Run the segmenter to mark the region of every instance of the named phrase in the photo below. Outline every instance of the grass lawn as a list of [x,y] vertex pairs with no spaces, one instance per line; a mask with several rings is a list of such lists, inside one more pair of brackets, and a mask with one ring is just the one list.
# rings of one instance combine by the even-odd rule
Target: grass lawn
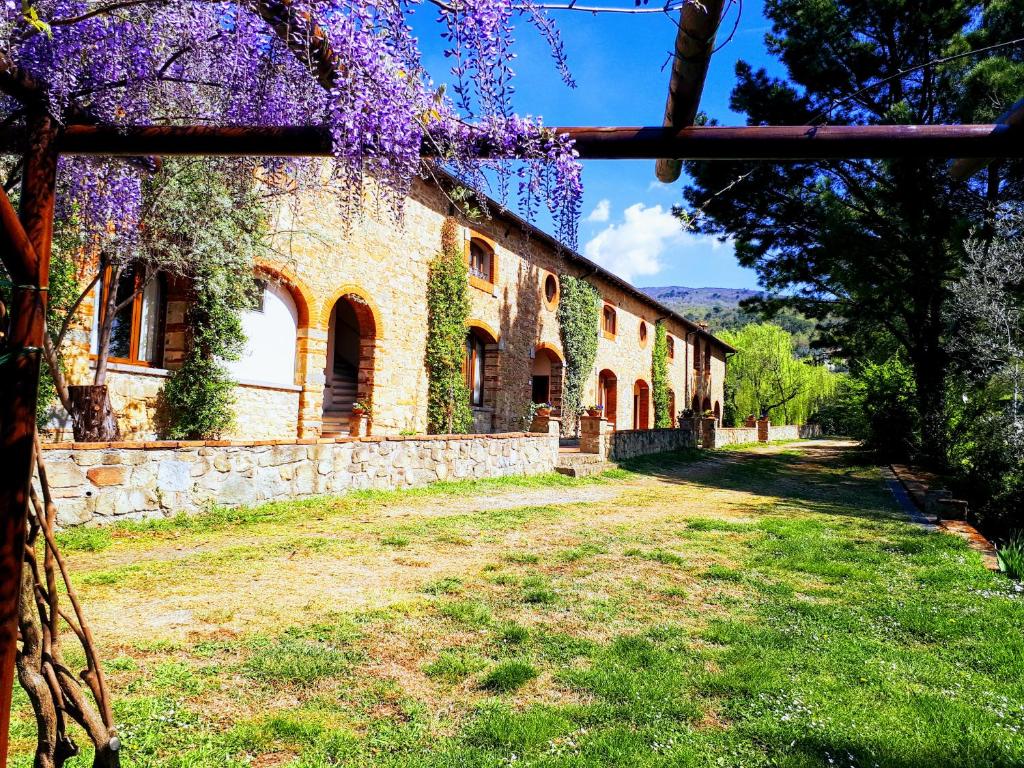
[[[412,492],[360,494],[65,535],[65,545],[108,670],[124,743],[123,766],[229,766],[573,766],[840,766],[917,768],[1024,765],[1024,595],[1006,577],[988,572],[961,540],[906,523],[874,468],[859,465],[849,445],[819,441],[717,453],[653,456],[588,481],[554,477],[445,485]],[[12,733],[17,766],[29,766],[34,735],[30,709],[19,691]]]

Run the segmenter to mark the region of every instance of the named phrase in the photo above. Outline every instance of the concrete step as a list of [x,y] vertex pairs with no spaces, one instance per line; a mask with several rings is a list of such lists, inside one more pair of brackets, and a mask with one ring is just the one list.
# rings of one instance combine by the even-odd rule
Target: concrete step
[[559,457],[555,472],[572,477],[584,477],[602,473],[617,466],[614,462],[607,461],[603,456],[596,454],[562,452]]

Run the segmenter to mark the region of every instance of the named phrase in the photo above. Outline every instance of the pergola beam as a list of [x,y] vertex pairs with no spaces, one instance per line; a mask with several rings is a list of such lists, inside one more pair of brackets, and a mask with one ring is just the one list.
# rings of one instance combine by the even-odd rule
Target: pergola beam
[[[986,157],[979,157],[963,155],[954,163],[950,171],[951,175],[956,179],[964,180],[992,163],[998,155],[994,154]],[[997,119],[996,124],[1015,131],[1018,135],[1018,143],[1024,138],[1024,99],[1021,99]]]
[[[667,128],[677,130],[694,125],[715,43],[717,31],[721,22],[724,0],[705,0],[705,3],[687,2],[681,8],[668,94],[663,125]],[[675,156],[659,158],[656,164],[656,174],[661,183],[672,183],[679,178],[681,171],[681,161]]]
[[[867,158],[953,158],[1024,157],[1024,144],[1014,126],[1002,124],[975,125],[897,126],[832,126],[690,127],[677,130],[653,127],[565,127],[552,129],[575,140],[581,159],[640,159],[685,158],[704,160],[761,160],[792,161]],[[327,127],[256,127],[176,126],[118,127],[87,125],[68,126],[58,138],[58,151],[63,154],[102,156],[181,155],[252,156],[331,156],[333,147]],[[0,152],[21,152],[25,137],[17,130],[0,131]],[[492,156],[483,142],[479,148],[482,157]],[[424,156],[431,156],[430,147],[424,147]]]

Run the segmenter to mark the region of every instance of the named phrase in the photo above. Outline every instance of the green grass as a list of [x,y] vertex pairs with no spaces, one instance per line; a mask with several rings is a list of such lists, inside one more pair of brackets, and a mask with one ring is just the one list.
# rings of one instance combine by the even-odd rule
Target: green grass
[[[989,572],[961,539],[913,527],[898,513],[876,470],[842,460],[803,462],[800,449],[771,455],[746,453],[693,474],[690,453],[646,458],[600,481],[623,492],[609,501],[474,510],[473,500],[517,483],[448,484],[461,509],[452,515],[376,515],[378,508],[421,498],[429,508],[446,503],[442,495],[369,493],[345,497],[110,529],[108,534],[67,532],[72,570],[86,609],[130,598],[131,615],[111,625],[92,622],[101,641],[127,768],[201,768],[279,765],[294,768],[633,768],[748,766],[755,768],[1009,768],[1024,765],[1024,598],[1009,578]],[[218,606],[216,589],[273,605],[288,568],[322,580],[322,591],[268,628],[203,620],[169,629],[148,621],[173,607]],[[19,689],[14,706],[12,767],[29,768],[34,727],[31,709]],[[362,589],[370,595],[363,608],[340,607],[337,596]],[[526,487],[572,488],[570,479],[527,479]],[[379,566],[395,575],[366,583],[360,577]],[[315,519],[339,526],[328,531],[299,530]],[[91,765],[88,747],[67,768]],[[113,627],[139,626],[122,638]],[[74,673],[80,666],[65,644]]]
[[527,661],[516,659],[510,659],[499,663],[488,672],[480,683],[482,688],[499,693],[507,693],[518,689],[537,677],[539,673],[535,667]]

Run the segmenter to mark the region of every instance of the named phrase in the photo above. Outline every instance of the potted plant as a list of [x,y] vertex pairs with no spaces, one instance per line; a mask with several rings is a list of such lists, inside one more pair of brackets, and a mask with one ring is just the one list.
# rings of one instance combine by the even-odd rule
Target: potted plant
[[369,402],[361,401],[357,401],[353,403],[352,410],[353,415],[359,417],[364,415],[369,416],[371,412],[371,407]]
[[586,407],[587,415],[591,417],[596,418],[602,416],[603,412],[603,405],[590,405]]
[[552,412],[552,403],[534,403],[534,414],[541,417],[549,417]]

